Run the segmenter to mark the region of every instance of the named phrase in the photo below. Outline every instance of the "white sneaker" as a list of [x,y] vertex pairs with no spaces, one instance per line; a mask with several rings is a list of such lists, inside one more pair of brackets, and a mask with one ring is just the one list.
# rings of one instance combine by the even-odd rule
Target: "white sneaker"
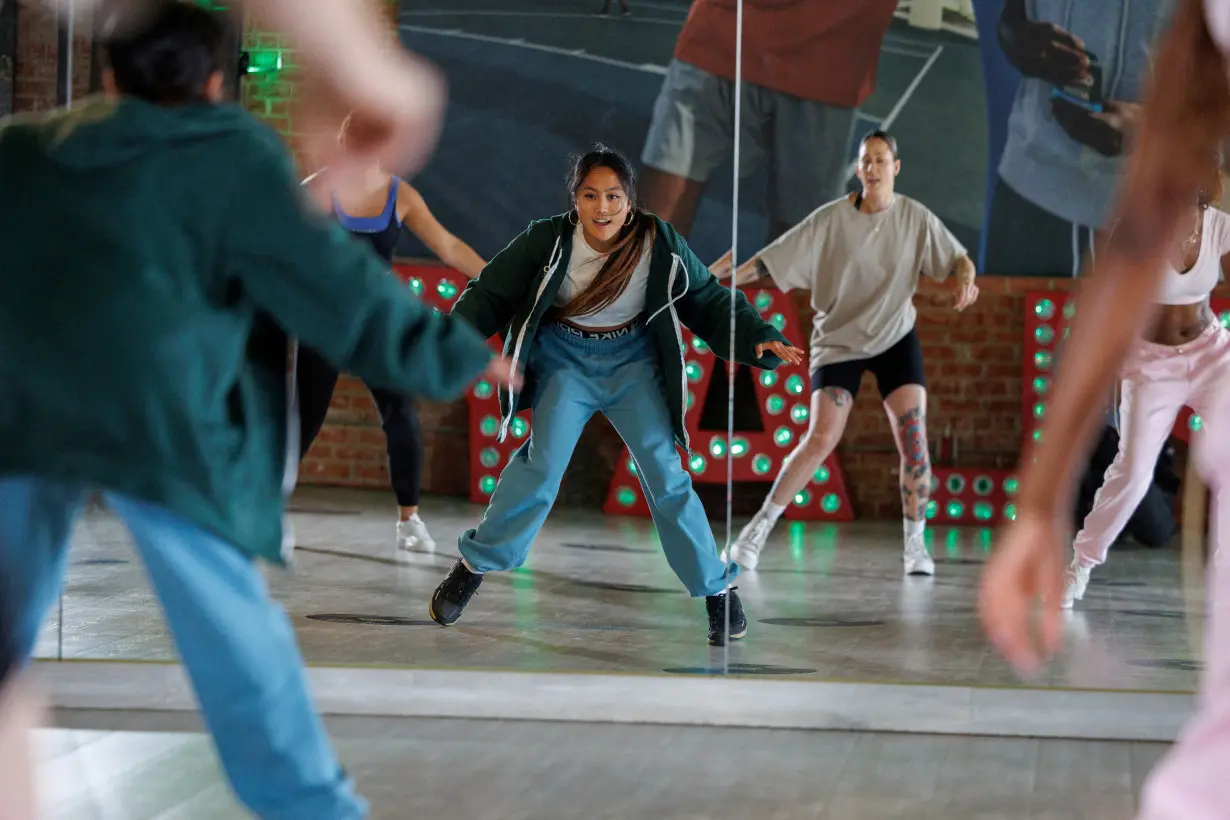
[[917,535],[911,537],[906,540],[903,556],[904,570],[906,575],[918,575],[933,576],[935,572],[934,562],[926,547],[923,537]]
[[415,513],[407,520],[397,522],[397,544],[399,549],[406,550],[412,550],[419,549],[427,551],[434,551],[435,543],[421,518]]
[[1065,572],[1063,596],[1061,600],[1061,608],[1067,610],[1073,608],[1075,602],[1083,599],[1090,578],[1091,568],[1080,566],[1078,557],[1074,557],[1072,562]]
[[730,559],[747,571],[753,571],[757,566],[760,554],[774,525],[762,513],[757,513],[749,524],[743,528],[731,549]]

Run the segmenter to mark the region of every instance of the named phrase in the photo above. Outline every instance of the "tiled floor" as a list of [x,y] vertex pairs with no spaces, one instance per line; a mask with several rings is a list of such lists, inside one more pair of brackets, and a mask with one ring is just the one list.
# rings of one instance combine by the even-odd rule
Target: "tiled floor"
[[[349,718],[330,723],[339,753],[380,820],[451,817],[460,820],[562,820],[649,817],[678,820],[755,817],[780,820],[1131,820],[1142,780],[1164,750],[1161,744],[985,739],[963,737],[593,725]],[[38,736],[46,820],[230,820],[244,817],[222,780],[206,737],[196,733],[49,729]]]
[[[427,619],[427,599],[454,559],[456,534],[479,519],[481,508],[446,499],[426,499],[423,512],[439,543],[436,554],[415,554],[400,562],[393,548],[390,500],[384,493],[307,489],[293,503],[299,547],[293,572],[269,571],[273,591],[292,614],[305,655],[311,663],[566,671],[702,674],[721,666],[721,652],[706,647],[704,603],[689,599],[667,567],[648,521],[562,511],[553,515],[524,570],[490,576],[458,626],[442,630]],[[733,673],[869,681],[997,685],[1018,683],[1017,678],[987,646],[976,621],[974,602],[978,573],[990,547],[990,531],[934,529],[929,535],[939,565],[937,578],[901,578],[900,529],[895,525],[782,524],[756,571],[739,582],[752,627],[746,641],[731,648],[729,659]],[[1184,596],[1175,551],[1122,550],[1095,576],[1084,604],[1067,618],[1067,650],[1035,684],[1067,687],[1188,691],[1195,688],[1197,662],[1194,636],[1202,621],[1200,596]],[[44,657],[102,658],[172,659],[172,646],[139,564],[116,520],[95,511],[78,528],[67,587],[61,636],[54,613],[37,651]]]

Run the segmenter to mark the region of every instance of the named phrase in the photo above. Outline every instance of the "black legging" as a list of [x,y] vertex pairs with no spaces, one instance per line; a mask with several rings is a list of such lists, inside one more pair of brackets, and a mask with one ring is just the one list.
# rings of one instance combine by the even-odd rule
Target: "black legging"
[[[422,469],[422,444],[416,402],[406,395],[368,387],[379,410],[385,435],[391,481],[399,507],[413,507],[419,504]],[[339,374],[337,370],[314,351],[300,346],[297,358],[296,377],[299,401],[301,443],[300,456],[306,455],[324,423]]]

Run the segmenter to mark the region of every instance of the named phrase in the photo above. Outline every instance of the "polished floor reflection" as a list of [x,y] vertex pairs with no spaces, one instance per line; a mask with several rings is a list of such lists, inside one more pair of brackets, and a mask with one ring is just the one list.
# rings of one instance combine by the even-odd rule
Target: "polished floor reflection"
[[[372,820],[439,817],[473,820],[555,820],[648,817],[690,820],[761,817],[783,820],[1125,820],[1132,816],[1142,780],[1166,747],[1160,744],[693,728],[352,718],[330,722],[340,756],[373,806]],[[186,732],[45,729],[38,738],[47,820],[114,818],[133,820],[237,820],[246,816],[232,800],[205,736]],[[112,729],[133,721],[108,719]]]
[[[704,603],[687,597],[666,564],[649,521],[566,511],[554,513],[523,570],[490,576],[458,625],[444,630],[427,619],[427,599],[454,559],[456,533],[477,521],[482,509],[449,499],[427,499],[422,512],[439,544],[435,553],[396,553],[389,497],[384,493],[306,488],[291,505],[299,547],[292,572],[268,571],[272,588],[292,616],[309,663],[693,675],[721,673],[837,680],[998,685],[1021,682],[988,647],[977,625],[974,600],[979,569],[989,553],[991,533],[987,530],[934,528],[929,535],[939,568],[935,579],[901,577],[900,527],[889,524],[784,524],[775,532],[757,571],[738,582],[750,621],[749,637],[726,652],[707,647]],[[1197,638],[1203,623],[1200,600],[1182,593],[1177,552],[1123,549],[1095,577],[1085,600],[1066,620],[1067,646],[1062,656],[1032,685],[1063,687],[1191,691],[1198,675]],[[103,511],[91,511],[77,529],[63,609],[63,634],[54,611],[37,650],[40,657],[170,660],[175,655],[147,581],[119,523]],[[714,524],[721,542],[725,524]]]

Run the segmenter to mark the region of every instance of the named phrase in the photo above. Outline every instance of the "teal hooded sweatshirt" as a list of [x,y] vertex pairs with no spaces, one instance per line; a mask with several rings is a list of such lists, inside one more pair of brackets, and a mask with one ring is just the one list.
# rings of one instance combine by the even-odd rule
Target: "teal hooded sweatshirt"
[[440,400],[455,398],[487,366],[492,355],[484,339],[464,321],[436,314],[415,299],[369,248],[306,205],[279,137],[236,106],[204,104],[170,108],[124,98],[89,100],[72,111],[9,119],[0,129],[0,477],[47,478],[118,492],[162,506],[254,555],[278,561],[282,544],[283,480],[287,459],[286,337],[295,337],[374,386]]

